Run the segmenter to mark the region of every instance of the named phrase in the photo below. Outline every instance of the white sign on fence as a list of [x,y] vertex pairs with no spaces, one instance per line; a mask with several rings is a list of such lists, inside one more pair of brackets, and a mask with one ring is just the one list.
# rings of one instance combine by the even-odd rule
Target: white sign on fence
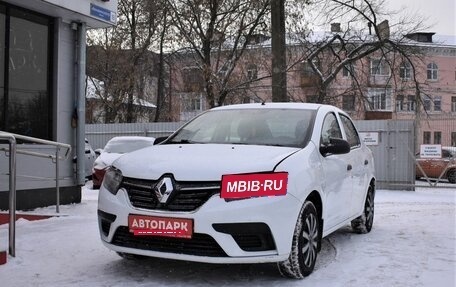
[[420,157],[423,158],[441,158],[442,156],[442,146],[440,145],[434,145],[426,144],[422,144],[420,147]]
[[360,132],[359,134],[361,139],[363,140],[366,145],[378,145],[379,143],[379,133],[377,132]]

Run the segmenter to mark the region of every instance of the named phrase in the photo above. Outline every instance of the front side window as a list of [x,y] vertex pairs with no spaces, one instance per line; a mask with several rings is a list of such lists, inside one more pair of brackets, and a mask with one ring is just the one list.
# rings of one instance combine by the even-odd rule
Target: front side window
[[437,64],[433,63],[431,63],[427,65],[427,79],[430,80],[437,80],[438,78],[438,68]]
[[348,117],[340,113],[340,117],[342,121],[342,124],[344,128],[347,138],[348,143],[349,143],[351,148],[359,147],[361,145],[359,136],[353,123]]
[[335,138],[340,139],[344,138],[342,136],[341,130],[336,117],[333,113],[329,113],[325,118],[323,124],[321,135],[320,144],[320,146],[322,146],[330,144],[330,139]]
[[[0,129],[14,133],[45,139],[52,139],[52,99],[50,90],[51,46],[51,19],[13,7],[6,9],[0,4],[4,12],[0,12],[0,111]],[[4,30],[9,24],[10,30]],[[10,59],[5,63],[5,58]]]

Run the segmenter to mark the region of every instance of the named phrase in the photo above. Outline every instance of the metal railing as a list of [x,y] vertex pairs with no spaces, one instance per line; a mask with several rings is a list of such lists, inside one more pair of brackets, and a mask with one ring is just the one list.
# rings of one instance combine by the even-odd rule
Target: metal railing
[[[56,164],[55,176],[56,186],[56,213],[59,213],[60,198],[59,169],[59,160],[68,159],[71,153],[71,145],[62,143],[39,139],[11,133],[0,131],[0,140],[6,140],[9,144],[9,148],[0,147],[0,151],[4,151],[7,157],[9,157],[9,254],[15,258],[15,233],[16,211],[16,155],[21,154],[50,159]],[[17,140],[31,143],[49,145],[55,147],[55,154],[48,153],[34,152],[17,148]],[[62,157],[60,154],[61,148],[66,150]]]

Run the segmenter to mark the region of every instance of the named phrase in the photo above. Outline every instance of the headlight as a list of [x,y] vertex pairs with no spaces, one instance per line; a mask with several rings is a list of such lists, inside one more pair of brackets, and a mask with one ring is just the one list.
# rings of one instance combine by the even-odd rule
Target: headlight
[[103,183],[102,183],[105,188],[110,192],[115,195],[116,195],[118,191],[123,178],[122,175],[121,171],[113,167],[110,167],[107,171],[104,177]]
[[100,160],[96,160],[94,163],[93,168],[94,169],[95,169],[101,170],[106,168],[109,166],[106,163]]

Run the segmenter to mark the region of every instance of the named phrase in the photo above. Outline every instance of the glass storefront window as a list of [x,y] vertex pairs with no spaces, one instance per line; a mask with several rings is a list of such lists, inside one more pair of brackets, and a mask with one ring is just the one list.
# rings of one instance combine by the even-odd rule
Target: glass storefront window
[[0,6],[0,130],[4,130],[4,120],[5,122],[3,107],[5,105],[4,100],[4,90],[5,88],[4,81],[5,59],[4,61],[5,55],[5,23],[6,19],[5,14],[5,10],[3,6]]
[[3,36],[1,42],[5,48],[1,53],[0,59],[6,55],[8,59],[7,64],[3,61],[0,67],[2,74],[6,73],[7,85],[2,85],[3,98],[1,105],[3,116],[0,122],[0,130],[4,130],[14,133],[45,139],[52,139],[52,120],[51,116],[52,106],[49,79],[51,63],[50,58],[50,19],[36,14],[12,7],[9,7],[4,15],[4,21],[9,30],[2,33],[9,33]]

